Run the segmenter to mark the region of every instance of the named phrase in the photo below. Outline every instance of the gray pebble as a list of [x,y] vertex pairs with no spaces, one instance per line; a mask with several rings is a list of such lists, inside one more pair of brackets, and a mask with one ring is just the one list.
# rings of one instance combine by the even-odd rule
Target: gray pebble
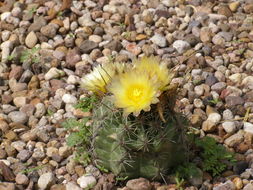
[[10,113],[9,112],[8,116],[13,122],[18,123],[25,124],[28,120],[28,116],[24,113],[20,111],[14,111]]

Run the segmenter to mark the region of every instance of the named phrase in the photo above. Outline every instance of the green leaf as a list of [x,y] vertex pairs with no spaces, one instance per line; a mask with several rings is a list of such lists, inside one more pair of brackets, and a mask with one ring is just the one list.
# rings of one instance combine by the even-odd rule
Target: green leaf
[[77,109],[79,109],[83,111],[83,112],[87,112],[91,110],[92,109],[94,104],[97,100],[97,97],[95,96],[89,96],[91,97],[86,97],[79,100],[78,105],[77,103],[74,107]]
[[213,138],[209,137],[205,137],[201,139],[197,139],[195,143],[197,147],[199,147],[201,150],[200,155],[202,159],[203,163],[203,170],[206,171],[211,172],[213,176],[219,175],[222,172],[227,168],[227,166],[224,161],[227,161],[231,163],[234,163],[234,154],[227,151],[224,146],[221,145],[216,143],[216,142]]
[[84,118],[80,120],[79,121],[74,118],[70,118],[68,119],[62,123],[62,125],[65,129],[69,130],[74,128],[76,127],[80,127],[78,128],[83,127],[84,127],[88,121],[89,120],[88,118]]
[[67,145],[70,146],[75,146],[82,143],[83,141],[83,137],[81,133],[79,132],[74,132],[70,134],[67,138]]

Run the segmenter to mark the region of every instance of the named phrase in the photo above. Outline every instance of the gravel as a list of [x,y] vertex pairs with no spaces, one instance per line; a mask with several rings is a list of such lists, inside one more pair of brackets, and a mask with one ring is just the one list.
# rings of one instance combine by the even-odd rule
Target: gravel
[[[85,168],[80,164],[73,161],[73,149],[66,145],[66,136],[70,133],[60,126],[67,117],[76,117],[81,118],[88,114],[74,108],[79,99],[87,94],[80,87],[81,78],[95,65],[111,61],[122,62],[131,61],[137,57],[148,56],[158,56],[171,68],[177,70],[174,82],[179,82],[179,92],[177,104],[177,110],[185,114],[200,136],[212,136],[231,151],[236,153],[236,158],[243,162],[234,172],[229,167],[223,174],[230,173],[226,178],[222,177],[216,178],[206,177],[206,171],[203,178],[191,181],[192,186],[184,189],[193,190],[197,188],[222,190],[227,188],[248,190],[252,189],[252,161],[253,161],[251,136],[253,132],[252,118],[253,108],[253,64],[252,60],[253,52],[253,44],[252,19],[253,7],[251,1],[228,0],[223,2],[194,0],[188,1],[163,0],[159,1],[108,0],[64,1],[20,1],[8,0],[0,6],[1,33],[0,46],[1,51],[0,78],[0,130],[1,138],[0,159],[9,163],[9,167],[15,176],[12,182],[6,182],[1,180],[0,189],[32,189],[36,188],[53,190],[57,189],[78,190],[90,184],[96,189],[103,187],[110,189],[105,179],[105,174],[101,173],[95,166],[90,165]],[[126,186],[121,190],[134,189],[155,189],[161,190],[175,188],[170,180],[167,185],[160,184],[140,178],[126,181]],[[39,50],[31,56],[39,55],[38,60],[30,62],[30,56],[24,62],[20,59],[23,54],[34,47]],[[24,163],[28,163],[25,169],[34,168],[41,168],[30,173],[21,173],[24,168]],[[115,184],[114,179],[109,184]],[[85,173],[92,174],[85,177]]]

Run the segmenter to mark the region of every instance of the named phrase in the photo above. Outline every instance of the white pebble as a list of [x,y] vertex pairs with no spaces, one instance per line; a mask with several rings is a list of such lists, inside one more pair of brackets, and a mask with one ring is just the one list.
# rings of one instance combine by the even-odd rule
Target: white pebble
[[70,94],[64,94],[62,98],[63,102],[65,102],[67,104],[76,104],[77,102],[77,98],[74,96]]
[[95,177],[94,177],[91,175],[87,175],[85,176],[81,176],[81,177],[77,179],[77,183],[79,184],[81,188],[85,188],[84,189],[89,187],[90,188],[94,187],[96,184],[97,183]]

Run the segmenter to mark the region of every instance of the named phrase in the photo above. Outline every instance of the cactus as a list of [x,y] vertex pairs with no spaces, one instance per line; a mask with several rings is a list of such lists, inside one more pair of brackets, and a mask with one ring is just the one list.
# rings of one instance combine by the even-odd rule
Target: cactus
[[187,151],[185,150],[183,122],[184,118],[179,114],[174,111],[176,89],[171,82],[173,75],[164,63],[160,63],[159,59],[155,57],[144,57],[136,60],[131,64],[111,63],[96,67],[93,71],[82,79],[84,87],[97,95],[99,100],[93,108],[93,119],[92,129],[93,136],[91,148],[93,159],[96,165],[111,171],[119,177],[127,178],[145,177],[149,179],[161,180],[168,173],[172,172],[172,169],[185,160]]
[[122,115],[122,111],[115,109],[111,100],[111,97],[104,97],[102,101],[97,106],[93,111],[93,155],[95,163],[113,172],[115,175],[130,178],[144,177],[150,179],[162,180],[163,176],[171,172],[173,168],[185,160],[184,131],[182,128],[182,122],[185,119],[171,109],[170,109],[169,104],[165,107],[163,115],[166,121],[163,122],[155,106],[152,107],[150,112],[145,112],[141,114],[136,119],[134,116],[124,117]]

